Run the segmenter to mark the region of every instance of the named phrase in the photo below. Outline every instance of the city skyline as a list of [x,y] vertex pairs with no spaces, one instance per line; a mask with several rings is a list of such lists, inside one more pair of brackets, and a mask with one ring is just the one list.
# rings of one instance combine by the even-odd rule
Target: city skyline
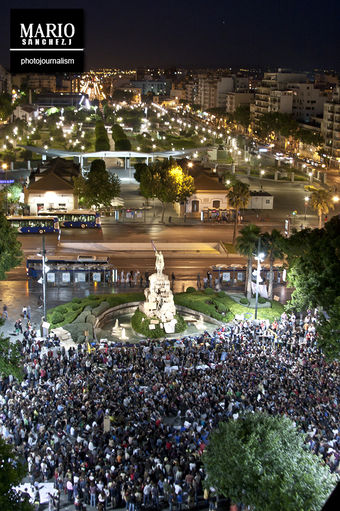
[[[336,26],[340,11],[339,5],[333,0],[323,4],[321,17],[318,3],[301,0],[297,6],[295,2],[273,3],[266,0],[260,3],[248,2],[236,5],[218,1],[208,6],[200,0],[194,3],[182,4],[176,0],[169,6],[147,1],[141,4],[133,0],[127,5],[109,5],[102,2],[61,1],[57,6],[61,8],[85,8],[85,69],[107,67],[141,67],[145,66],[162,67],[258,67],[265,68],[286,67],[296,69],[312,69],[316,68],[339,69],[339,56],[340,36]],[[5,0],[2,5],[0,62],[7,66],[9,61],[9,24],[10,8],[28,7],[26,2]],[[55,7],[51,2],[31,1],[29,8]]]

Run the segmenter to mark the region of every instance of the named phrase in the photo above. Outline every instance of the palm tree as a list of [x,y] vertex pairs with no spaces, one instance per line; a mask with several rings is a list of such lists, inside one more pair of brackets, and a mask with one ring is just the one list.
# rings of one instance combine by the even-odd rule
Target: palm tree
[[250,224],[244,227],[241,232],[236,241],[236,248],[239,253],[248,257],[247,269],[246,282],[246,290],[247,298],[250,299],[251,297],[251,288],[252,266],[252,262],[253,254],[256,252],[258,240],[260,235],[260,228],[254,224]]
[[283,237],[279,231],[274,228],[271,233],[267,233],[267,232],[262,235],[262,239],[264,248],[270,263],[269,278],[268,295],[270,300],[274,299],[273,298],[273,285],[274,275],[273,268],[275,259],[283,259],[284,255],[283,248],[282,250]]
[[241,208],[245,208],[249,201],[250,194],[249,189],[249,185],[239,181],[236,181],[232,188],[227,193],[229,203],[235,210],[235,219],[233,235],[233,244],[236,238],[237,232],[239,212]]
[[313,209],[317,212],[319,221],[319,225],[318,226],[320,230],[322,227],[322,215],[327,215],[330,209],[334,209],[334,204],[332,201],[331,193],[325,189],[309,186],[308,190],[312,192],[310,198],[310,203]]

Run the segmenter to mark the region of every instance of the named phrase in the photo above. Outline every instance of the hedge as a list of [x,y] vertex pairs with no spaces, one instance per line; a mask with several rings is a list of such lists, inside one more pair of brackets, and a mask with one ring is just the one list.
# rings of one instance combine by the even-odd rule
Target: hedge
[[99,307],[101,303],[106,302],[108,305],[103,311],[110,307],[114,307],[118,305],[130,302],[144,301],[145,298],[143,292],[134,292],[132,293],[111,294],[95,295],[90,295],[82,299],[78,298],[73,299],[72,301],[54,308],[47,311],[47,321],[51,324],[51,328],[54,328],[69,324],[77,320],[80,315],[85,310],[90,312]]
[[189,287],[186,289],[186,293],[192,293],[196,292],[196,289],[193,287]]

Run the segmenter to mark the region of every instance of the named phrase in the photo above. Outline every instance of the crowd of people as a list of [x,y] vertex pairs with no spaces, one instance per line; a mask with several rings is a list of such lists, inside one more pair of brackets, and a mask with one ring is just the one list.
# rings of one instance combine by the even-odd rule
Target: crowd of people
[[207,490],[202,486],[205,476],[201,455],[209,441],[209,433],[221,421],[235,420],[245,411],[260,411],[289,416],[306,435],[306,442],[311,450],[320,455],[333,472],[339,472],[340,443],[338,394],[339,390],[339,368],[337,362],[327,363],[315,344],[315,316],[310,312],[303,321],[285,314],[271,325],[265,322],[236,321],[218,329],[212,334],[205,333],[176,340],[142,341],[137,344],[96,345],[93,350],[83,344],[65,351],[57,338],[41,339],[33,328],[24,329],[20,339],[23,360],[24,380],[20,382],[11,377],[1,377],[0,382],[0,433],[27,460],[29,477],[32,484],[52,480],[57,493],[50,498],[49,509],[59,509],[61,495],[78,509],[85,505],[101,511],[125,506],[128,511],[169,506],[170,511],[195,508],[203,498],[214,509],[217,497],[213,488]]

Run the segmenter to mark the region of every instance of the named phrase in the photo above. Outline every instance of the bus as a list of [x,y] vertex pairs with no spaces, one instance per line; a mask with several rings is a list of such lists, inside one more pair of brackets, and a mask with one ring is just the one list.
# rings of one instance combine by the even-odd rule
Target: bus
[[12,227],[16,229],[20,234],[37,233],[41,234],[50,233],[59,233],[60,228],[58,218],[55,216],[46,216],[42,217],[38,216],[8,216],[7,219],[10,223]]
[[66,212],[58,211],[42,211],[37,212],[39,216],[48,216],[52,215],[58,217],[61,228],[101,228],[100,213],[92,210],[74,210]]
[[[109,257],[105,256],[82,255],[74,256],[69,255],[53,256],[48,255],[46,258],[47,269],[46,278],[47,283],[55,285],[69,285],[77,283],[115,283],[117,280],[117,269],[112,266],[109,261]],[[42,255],[28,255],[26,261],[26,272],[28,277],[34,279],[39,279],[42,275]]]

